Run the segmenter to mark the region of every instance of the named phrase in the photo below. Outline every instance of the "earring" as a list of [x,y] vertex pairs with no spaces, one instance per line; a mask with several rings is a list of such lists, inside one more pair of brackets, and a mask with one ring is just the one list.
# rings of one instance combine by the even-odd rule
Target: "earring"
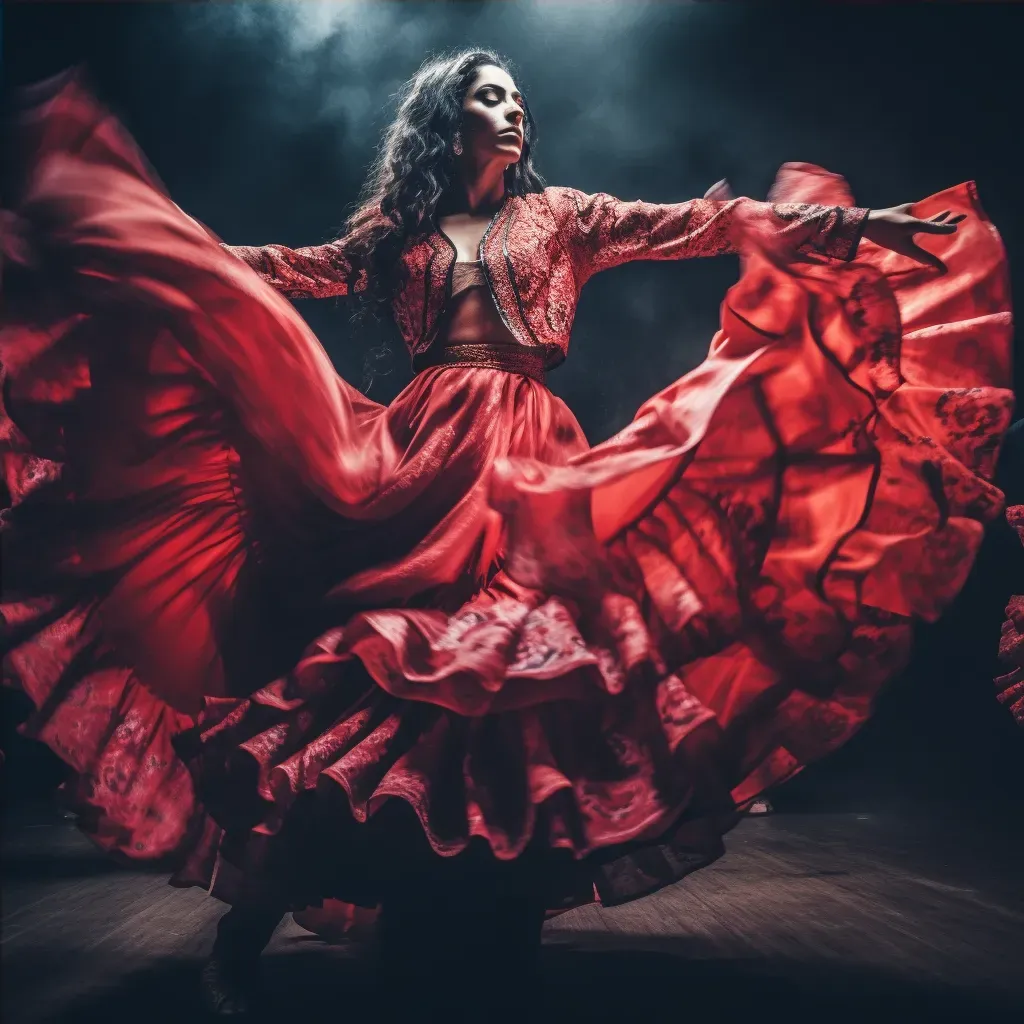
[[453,153],[457,156],[463,155],[463,146],[460,133],[457,132],[453,137],[452,146]]

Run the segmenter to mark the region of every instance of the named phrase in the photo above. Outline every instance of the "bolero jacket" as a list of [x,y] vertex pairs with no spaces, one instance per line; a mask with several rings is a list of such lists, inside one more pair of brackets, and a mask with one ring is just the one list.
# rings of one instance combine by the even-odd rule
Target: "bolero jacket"
[[[549,187],[539,193],[506,197],[482,238],[479,253],[493,299],[507,327],[521,344],[544,347],[548,369],[564,361],[580,291],[592,274],[634,260],[664,260],[737,253],[743,226],[753,220],[796,249],[846,261],[854,258],[869,210],[851,207],[768,203],[739,198],[725,201],[706,198],[666,205],[620,200],[602,193],[589,195],[567,187]],[[456,247],[439,228],[410,240],[401,256],[406,271],[402,288],[392,301],[392,315],[413,358],[431,346],[451,291]],[[366,274],[348,260],[343,240],[305,248],[224,246],[274,287],[292,299],[340,296],[366,288]]]

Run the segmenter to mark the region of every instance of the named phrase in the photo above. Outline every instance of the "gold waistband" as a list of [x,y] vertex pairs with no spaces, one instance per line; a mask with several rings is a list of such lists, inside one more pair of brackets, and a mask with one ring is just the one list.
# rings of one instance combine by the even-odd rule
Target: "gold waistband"
[[465,365],[500,370],[527,376],[541,383],[545,384],[545,351],[539,347],[528,347],[524,345],[503,343],[465,343],[446,346],[435,345],[413,359],[413,370],[419,372],[430,367],[450,365]]

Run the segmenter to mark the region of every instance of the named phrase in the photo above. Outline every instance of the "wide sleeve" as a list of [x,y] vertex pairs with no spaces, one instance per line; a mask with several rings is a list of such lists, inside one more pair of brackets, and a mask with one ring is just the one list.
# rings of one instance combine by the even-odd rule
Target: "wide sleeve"
[[340,241],[292,250],[282,245],[250,246],[222,246],[229,252],[247,264],[267,283],[290,298],[295,299],[336,297],[364,290],[366,286],[365,272],[359,271],[354,267]]
[[675,204],[656,204],[640,201],[624,201],[603,193],[587,194],[571,188],[550,188],[544,193],[552,208],[563,241],[572,258],[579,284],[595,273],[634,260],[671,260],[736,253],[741,237],[752,230],[769,233],[795,251],[812,252],[840,260],[850,260],[855,256],[869,211],[860,208],[799,203],[770,203],[741,198],[725,200],[706,198]]

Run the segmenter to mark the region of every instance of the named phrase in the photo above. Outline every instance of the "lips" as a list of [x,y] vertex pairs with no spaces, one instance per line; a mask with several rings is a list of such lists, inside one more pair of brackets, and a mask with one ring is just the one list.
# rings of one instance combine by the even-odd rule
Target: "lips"
[[514,138],[522,142],[522,136],[520,132],[514,129],[508,129],[510,130],[505,130],[499,133],[499,138]]

